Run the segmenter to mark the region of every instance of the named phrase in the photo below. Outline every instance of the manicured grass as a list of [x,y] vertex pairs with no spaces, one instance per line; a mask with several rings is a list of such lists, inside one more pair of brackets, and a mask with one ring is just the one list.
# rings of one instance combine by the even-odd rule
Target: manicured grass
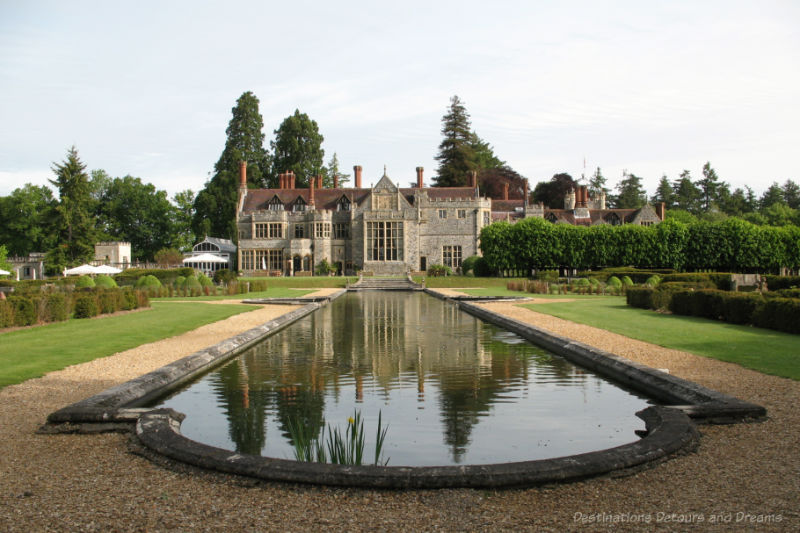
[[302,277],[304,276],[281,276],[279,277],[247,277],[239,278],[240,281],[251,281],[255,280],[266,281],[270,289],[275,288],[290,288],[294,287],[299,288],[327,288],[346,287],[348,281],[353,284],[359,279],[355,277],[325,276]]
[[[506,285],[509,281],[521,281],[526,278],[493,278],[466,276],[455,276],[433,277],[428,276],[424,278],[427,288],[459,288],[463,287],[484,288],[501,288],[505,289]],[[413,277],[414,281],[418,283],[422,281],[423,277]]]
[[578,298],[575,302],[531,304],[519,304],[535,311],[599,328],[661,346],[734,363],[765,373],[800,380],[800,336],[760,328],[734,325],[712,320],[659,313],[627,306],[623,297],[595,297]]
[[593,295],[565,294],[539,294],[510,290],[503,287],[491,287],[487,288],[466,288],[459,292],[475,296],[508,296],[525,297],[549,299],[575,298],[577,299],[596,298],[599,296]]
[[152,302],[152,308],[128,314],[91,319],[77,319],[26,329],[11,331],[0,334],[0,388],[76,364],[111,355],[146,343],[181,334],[206,324],[221,320],[240,313],[253,310],[255,306],[222,304],[214,305],[171,302]]
[[303,296],[315,291],[314,289],[310,289],[306,290],[286,287],[269,288],[267,291],[251,292],[246,294],[226,295],[191,297],[180,296],[165,298],[151,298],[151,301],[201,301],[235,300],[265,298],[276,298],[299,297]]

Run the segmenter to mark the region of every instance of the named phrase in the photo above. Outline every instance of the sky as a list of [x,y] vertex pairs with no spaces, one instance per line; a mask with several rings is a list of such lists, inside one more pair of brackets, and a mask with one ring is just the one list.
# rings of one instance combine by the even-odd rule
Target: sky
[[685,168],[698,180],[705,161],[733,188],[751,186],[759,195],[774,182],[800,181],[800,3],[795,0],[726,1],[493,1],[316,2],[140,0],[136,2],[0,0],[0,197],[27,183],[45,184],[73,144],[89,170],[103,169],[114,177],[133,175],[170,193],[202,189],[222,151],[232,110],[239,95],[250,90],[258,97],[268,146],[282,120],[298,109],[316,121],[323,136],[326,163],[335,151],[345,173],[362,164],[364,185],[377,182],[386,166],[388,175],[403,187],[415,180],[415,167],[424,166],[426,184],[436,173],[441,120],[453,95],[459,95],[471,117],[472,127],[508,165],[535,184],[561,172],[589,176],[599,166],[612,189],[626,171],[642,177],[644,186],[652,196],[662,175],[674,181]]

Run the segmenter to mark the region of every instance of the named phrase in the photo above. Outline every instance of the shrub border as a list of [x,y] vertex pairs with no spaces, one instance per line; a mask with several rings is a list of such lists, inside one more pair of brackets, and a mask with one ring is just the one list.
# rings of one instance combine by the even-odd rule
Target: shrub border
[[[699,433],[687,414],[710,421],[740,420],[743,414],[735,399],[692,384],[684,389],[707,391],[712,398],[726,400],[728,409],[724,414],[717,410],[714,417],[709,417],[701,404],[709,395],[698,394],[693,405],[674,408],[655,405],[637,413],[646,423],[645,436],[636,442],[604,450],[565,457],[503,464],[431,467],[406,467],[346,466],[299,462],[238,453],[195,442],[179,433],[184,415],[173,410],[141,408],[145,403],[242,351],[267,336],[320,308],[324,304],[311,303],[282,317],[140,377],[53,413],[47,419],[51,425],[63,424],[56,431],[92,431],[91,424],[99,424],[107,429],[114,429],[114,423],[136,424],[135,435],[144,446],[168,458],[193,465],[226,473],[273,481],[385,488],[507,487],[539,485],[577,480],[600,475],[629,473],[667,459],[671,455],[693,451],[699,443]],[[507,327],[508,319],[466,302],[457,302],[462,309],[485,320]],[[610,357],[614,366],[637,365],[604,352],[600,357]],[[566,339],[564,349],[580,354],[582,345]],[[747,411],[747,417],[765,416],[764,408],[747,404],[755,408]],[[581,364],[602,373],[602,365]],[[343,290],[331,295],[331,300],[347,292]],[[425,291],[442,299],[447,298],[432,291]],[[563,348],[554,345],[556,353],[562,352]],[[685,383],[677,378],[663,374],[668,378]]]

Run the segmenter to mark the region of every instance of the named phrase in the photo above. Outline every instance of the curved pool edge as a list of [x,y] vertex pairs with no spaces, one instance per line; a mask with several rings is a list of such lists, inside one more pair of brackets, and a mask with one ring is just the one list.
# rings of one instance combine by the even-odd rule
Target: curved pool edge
[[635,413],[646,423],[647,434],[638,441],[612,448],[570,456],[521,462],[478,465],[423,467],[401,466],[348,466],[303,462],[238,453],[196,442],[182,435],[179,428],[184,415],[171,409],[158,409],[142,414],[136,423],[136,437],[147,448],[172,460],[224,473],[271,481],[381,489],[501,488],[525,487],[567,482],[610,474],[621,475],[654,465],[672,456],[693,451],[699,444],[699,433],[687,415],[673,408],[654,406]]
[[[765,418],[764,408],[647,367],[615,355],[527,325],[468,302],[457,302],[464,311],[509,330],[580,365],[659,400],[678,405],[650,407],[636,414],[646,422],[646,435],[638,441],[613,448],[558,458],[487,465],[416,467],[347,466],[299,462],[237,453],[192,441],[179,432],[184,415],[173,410],[139,407],[209,369],[229,359],[263,339],[316,310],[328,302],[310,304],[209,348],[50,414],[44,432],[93,432],[135,427],[136,435],[145,447],[168,458],[203,468],[265,480],[381,488],[512,487],[543,485],[605,475],[622,475],[663,461],[674,455],[693,451],[700,442],[694,422],[730,423]],[[343,290],[330,296],[332,300],[347,292]],[[432,291],[425,291],[441,299],[448,299]]]

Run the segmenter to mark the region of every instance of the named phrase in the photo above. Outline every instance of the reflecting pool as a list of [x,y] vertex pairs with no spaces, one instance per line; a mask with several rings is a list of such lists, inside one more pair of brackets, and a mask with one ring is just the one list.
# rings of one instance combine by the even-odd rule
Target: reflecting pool
[[295,457],[287,429],[287,420],[301,420],[315,432],[328,425],[344,430],[355,409],[362,413],[367,440],[365,456],[371,458],[379,411],[389,427],[383,452],[390,466],[423,465],[486,464],[550,458],[604,449],[638,440],[634,432],[645,424],[633,413],[648,406],[647,400],[518,337],[459,310],[456,306],[421,293],[376,291],[347,294],[157,403],[187,414],[180,431],[190,439],[243,453],[290,459]]

